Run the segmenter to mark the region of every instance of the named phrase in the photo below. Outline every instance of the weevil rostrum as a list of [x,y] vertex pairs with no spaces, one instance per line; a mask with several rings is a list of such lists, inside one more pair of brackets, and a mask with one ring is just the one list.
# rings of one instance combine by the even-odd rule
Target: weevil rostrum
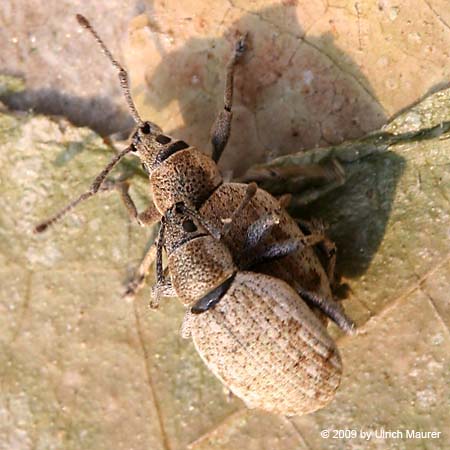
[[[131,98],[127,72],[114,58],[90,24],[83,16],[77,15],[78,22],[92,34],[114,66],[118,69],[120,82],[132,116],[137,124],[128,147],[118,153],[95,179],[89,190],[82,194],[55,215],[35,228],[35,232],[42,232],[55,223],[79,203],[104,190],[118,189],[130,216],[141,225],[150,225],[159,221],[175,208],[180,205],[206,229],[210,239],[216,239],[236,261],[252,247],[247,238],[249,230],[256,226],[263,230],[264,243],[269,252],[254,262],[254,270],[261,273],[259,280],[266,280],[271,285],[283,286],[280,292],[288,290],[286,312],[296,302],[303,306],[294,307],[291,314],[304,314],[305,320],[313,319],[313,329],[318,323],[310,308],[326,323],[326,316],[333,320],[346,332],[353,332],[353,323],[345,314],[340,304],[333,299],[331,287],[334,269],[334,256],[330,254],[328,270],[322,266],[311,244],[305,246],[305,235],[295,222],[285,211],[279,201],[261,189],[240,183],[224,183],[217,164],[228,140],[231,127],[234,71],[246,48],[246,36],[239,39],[227,67],[223,110],[218,115],[211,132],[212,158],[181,140],[174,140],[153,123],[141,119]],[[130,153],[135,154],[141,161],[149,177],[150,189],[153,202],[145,211],[139,214],[128,192],[128,182],[106,180],[109,173],[123,157]],[[162,288],[164,279],[161,257],[164,241],[171,238],[171,234],[167,229],[163,236],[161,227],[157,250],[157,284],[155,292]],[[127,287],[127,295],[132,297],[141,286],[152,259],[147,254],[135,278]],[[214,311],[222,301],[205,301],[203,295],[199,304],[189,305],[196,312],[203,312],[204,318],[196,319],[199,323],[207,320],[209,310]],[[309,231],[312,242],[319,235],[316,245],[325,237],[313,227]],[[202,293],[213,292],[218,286],[211,282]],[[259,297],[266,291],[255,287]],[[328,336],[322,325],[320,333]],[[251,317],[249,310],[244,317]],[[285,282],[291,286],[287,290]]]

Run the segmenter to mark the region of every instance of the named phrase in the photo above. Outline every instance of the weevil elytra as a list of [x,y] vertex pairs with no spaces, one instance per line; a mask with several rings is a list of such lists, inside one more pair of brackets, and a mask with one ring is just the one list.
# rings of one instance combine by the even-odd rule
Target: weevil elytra
[[[248,271],[256,262],[296,250],[291,241],[270,243],[265,242],[267,236],[266,229],[277,226],[278,218],[274,216],[263,216],[245,231],[243,251],[238,256],[232,255],[227,245],[209,234],[195,212],[191,212],[181,204],[170,209],[162,219],[162,227],[166,236],[164,245],[168,256],[168,265],[172,288],[165,286],[165,292],[169,295],[177,295],[188,309],[183,329],[191,335],[198,353],[212,372],[237,396],[243,400],[247,406],[285,415],[300,415],[314,411],[324,406],[333,398],[340,381],[342,370],[341,361],[336,345],[320,321],[292,288],[284,281],[264,274]],[[313,244],[320,236],[311,235],[298,241],[299,246],[304,247]],[[200,315],[203,309],[196,310],[200,304],[208,310]],[[224,229],[220,236],[224,236],[228,233]]]
[[[130,145],[115,156],[96,178],[89,189],[52,217],[35,228],[35,232],[42,232],[55,223],[79,203],[91,197],[100,191],[114,188],[118,189],[131,217],[141,225],[149,225],[158,221],[176,204],[181,203],[192,210],[197,210],[206,223],[212,224],[208,231],[213,234],[222,226],[222,221],[232,216],[237,206],[243,202],[247,188],[244,184],[224,183],[216,164],[227,143],[231,127],[234,71],[246,48],[246,35],[239,39],[227,66],[223,109],[219,113],[212,129],[212,158],[181,140],[174,140],[153,123],[141,119],[131,97],[127,72],[112,55],[86,18],[77,14],[77,21],[92,34],[108,58],[118,70],[119,78],[130,112],[137,124],[132,136]],[[278,277],[288,282],[308,304],[332,319],[345,331],[351,332],[353,328],[351,320],[346,317],[340,305],[333,300],[330,286],[333,270],[325,271],[312,248],[299,248],[284,256],[282,263],[276,261],[262,262],[258,270]],[[128,192],[128,182],[105,182],[108,175],[118,162],[130,152],[138,156],[149,175],[150,188],[153,202],[145,211],[139,214]],[[277,200],[261,189],[257,189],[251,202],[247,205],[245,213],[239,215],[239,220],[234,220],[226,242],[235,255],[242,252],[242,230],[247,230],[258,217],[280,211],[281,206]],[[269,230],[272,241],[303,238],[304,234],[284,210],[280,216],[280,225]],[[128,286],[127,295],[133,296],[142,283],[152,259],[149,255],[153,252],[153,247],[146,256],[135,278]],[[162,280],[162,266],[159,262],[157,269],[158,280]],[[163,242],[159,239],[158,253],[161,253]]]

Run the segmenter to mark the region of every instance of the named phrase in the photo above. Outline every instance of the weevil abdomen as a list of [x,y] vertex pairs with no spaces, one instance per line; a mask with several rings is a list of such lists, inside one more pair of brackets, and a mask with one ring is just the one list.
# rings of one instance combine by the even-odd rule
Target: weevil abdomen
[[251,408],[258,408],[284,415],[299,415],[309,413],[325,406],[333,397],[339,385],[342,371],[341,359],[335,344],[319,320],[288,284],[281,280],[262,274],[250,272],[238,272],[229,289],[213,309],[192,317],[191,327],[193,340],[198,352],[208,367],[228,388]]

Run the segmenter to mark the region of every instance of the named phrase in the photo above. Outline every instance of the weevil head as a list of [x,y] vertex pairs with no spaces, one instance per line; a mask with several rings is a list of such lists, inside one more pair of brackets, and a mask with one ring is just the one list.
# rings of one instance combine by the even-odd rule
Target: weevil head
[[164,244],[166,252],[170,256],[173,252],[187,243],[200,237],[212,237],[209,231],[208,226],[198,213],[189,209],[184,203],[180,202],[168,210],[163,220],[165,228],[164,237]]
[[165,232],[165,248],[168,255],[168,262],[172,283],[181,301],[187,306],[193,306],[195,302],[219,286],[233,275],[236,269],[232,256],[227,246],[211,234],[211,230],[196,212],[188,210],[185,206],[179,203],[169,210],[164,218]]
[[150,175],[171,156],[179,151],[189,148],[191,146],[184,141],[175,139],[163,133],[162,129],[155,124],[149,121],[145,121],[135,127],[134,131],[131,138],[132,144],[135,149],[135,153],[140,159],[146,172]]
[[163,215],[177,203],[181,202],[193,208],[199,207],[222,182],[222,177],[217,166],[212,159],[184,141],[175,139],[163,133],[161,129],[150,122],[144,122],[137,126],[132,136],[132,144],[135,149],[135,153],[140,159],[144,169],[149,176],[153,201],[159,212]]
[[127,72],[113,56],[89,22],[84,16],[77,15],[78,23],[90,32],[114,67],[118,70],[120,84],[131,115],[136,123],[136,127],[131,138],[131,143],[127,152],[132,151],[139,157],[144,168],[149,176],[153,199],[155,206],[162,215],[176,203],[182,201],[195,207],[199,206],[221,182],[221,177],[215,164],[211,159],[197,151],[182,140],[174,140],[170,137],[163,134],[161,129],[152,122],[142,120],[132,98],[130,90],[129,79]]
[[139,158],[146,172],[151,173],[161,160],[161,156],[167,146],[167,144],[171,142],[171,138],[163,134],[161,128],[155,124],[149,121],[145,121],[136,126],[131,136],[131,142],[135,149],[135,153]]

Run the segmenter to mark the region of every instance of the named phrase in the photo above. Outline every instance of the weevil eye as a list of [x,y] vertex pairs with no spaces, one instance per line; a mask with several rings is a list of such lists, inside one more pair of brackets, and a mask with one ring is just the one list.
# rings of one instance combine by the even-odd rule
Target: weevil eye
[[170,141],[171,143],[171,138],[167,136],[160,134],[156,136],[155,140],[159,143],[164,145],[169,143]]
[[183,214],[185,211],[185,206],[183,202],[177,202],[175,205],[175,209],[176,213],[178,213]]
[[188,233],[197,231],[197,227],[194,222],[190,219],[186,219],[188,220],[183,221],[182,226],[184,231],[188,232],[190,232]]
[[149,134],[151,131],[151,127],[149,123],[147,122],[145,122],[143,126],[142,125],[140,129],[143,134]]

